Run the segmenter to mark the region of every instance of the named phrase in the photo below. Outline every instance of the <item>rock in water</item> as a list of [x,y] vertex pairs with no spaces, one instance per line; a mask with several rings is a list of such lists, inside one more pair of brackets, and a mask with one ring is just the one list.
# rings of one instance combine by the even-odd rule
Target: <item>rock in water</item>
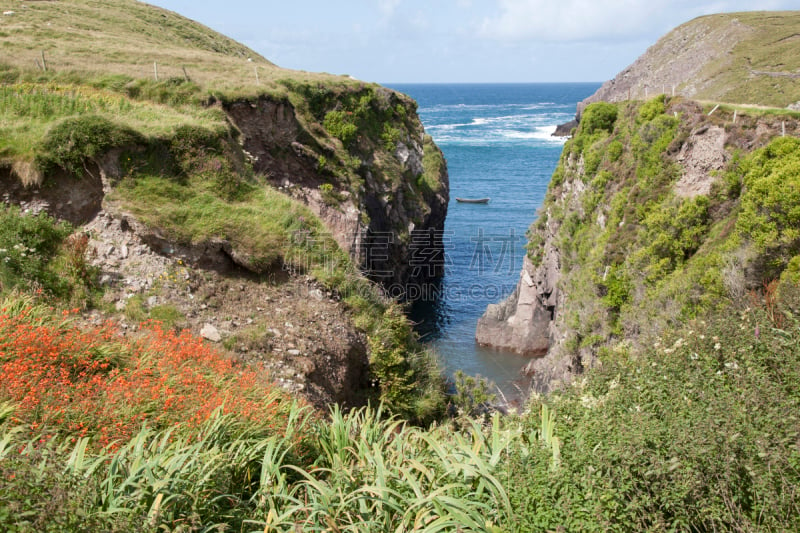
[[552,136],[559,137],[566,137],[571,136],[573,129],[578,127],[579,124],[577,120],[574,119],[566,123],[558,125]]

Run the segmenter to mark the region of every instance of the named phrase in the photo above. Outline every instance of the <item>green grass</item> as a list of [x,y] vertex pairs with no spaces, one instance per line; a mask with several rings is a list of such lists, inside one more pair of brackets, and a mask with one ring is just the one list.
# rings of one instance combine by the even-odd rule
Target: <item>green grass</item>
[[[790,104],[800,101],[800,85],[796,77],[800,64],[800,58],[796,52],[800,27],[800,14],[796,11],[778,12],[744,12],[706,16],[687,23],[707,27],[704,34],[727,27],[732,31],[738,25],[745,28],[738,43],[730,54],[726,54],[725,60],[711,63],[698,75],[699,79],[708,80],[695,97],[700,99],[743,104],[756,104],[784,108]],[[766,73],[777,73],[783,75],[771,76]]]
[[423,152],[423,163],[424,171],[420,178],[420,185],[429,191],[434,192],[440,192],[442,185],[440,177],[447,164],[441,151],[433,142],[432,138],[427,135],[424,137]]
[[[235,253],[243,259],[248,269],[264,272],[280,266],[280,260],[296,257],[297,261],[309,260],[309,264],[298,263],[298,267],[307,267],[323,261],[326,252],[333,256],[340,253],[330,236],[326,234],[318,219],[305,207],[268,186],[253,188],[236,201],[227,201],[211,189],[214,184],[202,178],[193,177],[184,183],[171,178],[145,175],[130,178],[122,182],[113,195],[122,202],[144,223],[164,230],[169,238],[180,244],[195,245],[221,238],[230,243]],[[309,239],[297,240],[307,234]]]
[[[502,531],[499,525],[509,522],[511,510],[505,486],[499,477],[509,450],[523,437],[519,430],[503,428],[495,417],[491,434],[474,422],[458,433],[445,428],[427,431],[385,417],[382,411],[368,408],[345,414],[334,408],[329,421],[314,418],[307,408],[292,404],[284,427],[270,434],[253,430],[234,417],[215,414],[194,433],[158,432],[145,428],[115,451],[92,449],[90,437],[71,442],[65,437],[48,438],[45,444],[9,421],[14,409],[6,407],[7,422],[0,427],[0,487],[7,496],[0,504],[0,521],[12,531],[30,531],[39,526],[75,531],[87,524],[109,531],[141,530],[180,529],[187,532],[222,527],[251,531],[411,531]],[[47,504],[55,497],[61,504],[54,508]],[[77,522],[71,513],[81,515]]]
[[[174,107],[150,102],[136,101],[124,95],[101,89],[78,85],[20,83],[12,85],[0,86],[0,163],[12,164],[18,161],[32,161],[38,156],[52,152],[52,148],[63,149],[68,146],[72,149],[84,149],[87,139],[74,140],[83,146],[76,147],[59,137],[58,127],[70,129],[64,135],[74,135],[75,124],[84,122],[91,116],[107,124],[123,124],[128,131],[135,132],[128,142],[135,142],[134,135],[155,138],[170,136],[180,126],[204,127],[216,131],[227,131],[224,114],[218,109],[189,106]],[[95,157],[101,154],[110,147],[100,143]]]

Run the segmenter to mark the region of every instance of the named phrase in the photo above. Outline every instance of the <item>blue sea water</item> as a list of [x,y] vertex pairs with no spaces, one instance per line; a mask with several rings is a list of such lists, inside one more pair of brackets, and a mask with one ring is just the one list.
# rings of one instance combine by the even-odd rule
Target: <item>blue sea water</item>
[[[519,371],[526,361],[522,356],[481,348],[474,341],[476,323],[489,303],[496,303],[512,292],[518,280],[525,249],[525,234],[544,198],[549,181],[560,156],[564,140],[550,136],[557,125],[573,119],[578,102],[590,95],[599,87],[599,83],[552,83],[548,84],[387,84],[415,99],[419,105],[418,111],[426,131],[443,151],[448,165],[451,195],[444,235],[446,267],[437,301],[423,301],[413,306],[412,315],[423,338],[436,350],[449,373],[459,369],[473,375],[479,374],[492,380],[507,394],[514,395],[516,388],[525,386],[519,380]],[[477,198],[490,197],[486,205],[457,203],[455,197]]]

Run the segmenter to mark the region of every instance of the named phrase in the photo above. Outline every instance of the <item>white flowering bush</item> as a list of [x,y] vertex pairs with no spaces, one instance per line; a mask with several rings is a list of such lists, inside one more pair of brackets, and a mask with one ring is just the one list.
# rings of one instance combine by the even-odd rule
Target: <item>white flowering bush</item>
[[42,291],[50,294],[59,295],[65,291],[64,280],[49,265],[59,252],[65,240],[71,232],[71,228],[65,223],[59,223],[44,213],[36,214],[24,214],[16,207],[0,207],[0,291],[4,292],[17,288]]

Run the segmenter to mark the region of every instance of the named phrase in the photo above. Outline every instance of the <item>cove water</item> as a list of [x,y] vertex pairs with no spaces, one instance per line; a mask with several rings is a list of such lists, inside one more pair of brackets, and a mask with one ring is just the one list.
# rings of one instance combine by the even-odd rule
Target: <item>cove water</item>
[[[508,398],[527,386],[520,378],[519,371],[527,360],[519,355],[482,348],[474,340],[476,324],[488,304],[499,302],[514,290],[519,277],[526,245],[525,232],[536,217],[536,209],[542,205],[549,181],[561,154],[564,140],[550,136],[557,126],[574,118],[577,103],[597,90],[599,83],[556,83],[550,84],[387,84],[392,88],[407,94],[419,102],[418,112],[427,132],[442,150],[447,161],[450,181],[450,199],[444,237],[446,269],[445,275],[435,293],[435,302],[428,298],[415,304],[411,314],[424,341],[435,349],[450,375],[455,370],[490,378]],[[455,198],[491,198],[488,204],[458,203]]]

